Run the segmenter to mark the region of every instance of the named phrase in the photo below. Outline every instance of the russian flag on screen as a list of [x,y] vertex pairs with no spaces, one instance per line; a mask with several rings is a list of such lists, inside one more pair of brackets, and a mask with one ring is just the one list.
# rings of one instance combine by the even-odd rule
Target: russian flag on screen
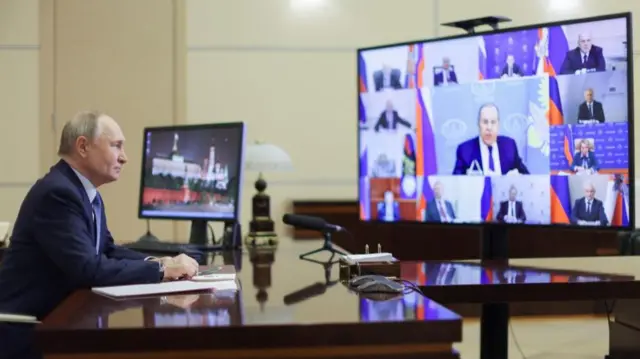
[[363,57],[362,56],[359,52],[358,57],[359,86],[359,90],[362,94],[362,92],[367,92],[368,85],[367,84],[367,73],[366,64]]
[[628,226],[629,222],[628,213],[629,213],[628,206],[628,185],[621,175],[616,175],[615,178],[616,195],[615,200],[615,205],[611,226]]
[[549,112],[548,119],[550,125],[560,125],[564,123],[563,114],[562,101],[556,76],[560,71],[565,56],[569,48],[566,36],[561,26],[554,26],[547,28],[542,28],[538,30],[537,69],[536,73],[539,75],[546,74],[549,76]]
[[479,64],[479,80],[483,80],[483,79],[487,78],[487,63],[486,44],[483,36],[479,36],[478,38]]
[[[435,137],[428,110],[425,105],[422,92],[420,88],[416,90],[417,97],[416,102],[416,131],[417,135],[416,156],[416,173],[417,177],[422,179],[422,189],[416,215],[417,220],[422,220],[422,215],[426,210],[427,202],[434,198],[433,191],[427,177],[437,174],[437,166],[435,152]],[[430,90],[424,89],[425,92]]]
[[555,175],[550,177],[551,187],[550,185],[551,196],[551,223],[563,223],[567,224],[570,223],[571,209],[569,183],[569,179],[567,175]]
[[366,147],[360,155],[359,178],[359,188],[360,210],[360,217],[362,220],[366,220],[370,219],[370,204],[371,200],[369,194],[370,196],[368,173],[368,156]]
[[493,206],[491,182],[491,178],[487,176],[484,179],[484,186],[482,195],[481,200],[481,218],[485,221],[490,223],[493,219]]

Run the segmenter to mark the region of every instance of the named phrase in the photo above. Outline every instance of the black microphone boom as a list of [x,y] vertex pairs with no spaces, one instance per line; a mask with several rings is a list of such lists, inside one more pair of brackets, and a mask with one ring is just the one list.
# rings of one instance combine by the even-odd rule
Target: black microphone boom
[[319,217],[291,214],[285,214],[283,217],[283,221],[284,223],[295,227],[323,232],[337,232],[345,230],[340,226],[327,223],[325,220]]
[[332,247],[331,234],[335,232],[346,231],[343,227],[327,223],[324,219],[317,217],[292,214],[285,214],[283,217],[283,223],[299,228],[313,230],[321,232],[324,238],[324,243],[322,247],[299,256],[300,259],[304,259],[308,256],[323,251],[328,251],[332,254],[331,259],[336,254],[345,255],[347,254]]

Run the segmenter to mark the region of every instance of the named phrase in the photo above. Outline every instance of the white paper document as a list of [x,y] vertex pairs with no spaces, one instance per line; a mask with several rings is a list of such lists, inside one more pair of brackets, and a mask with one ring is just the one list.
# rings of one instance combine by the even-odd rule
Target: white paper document
[[35,324],[40,323],[37,319],[36,317],[27,315],[9,314],[4,313],[0,313],[0,322],[17,323],[33,323]]
[[346,261],[349,262],[392,262],[396,260],[391,253],[382,252],[384,253],[357,254],[344,255],[342,258]]
[[111,297],[125,297],[144,296],[184,292],[208,290],[211,289],[215,291],[222,291],[237,290],[238,288],[236,281],[208,281],[198,282],[186,281],[177,281],[154,284],[127,285],[123,286],[100,287],[92,288],[92,292]]

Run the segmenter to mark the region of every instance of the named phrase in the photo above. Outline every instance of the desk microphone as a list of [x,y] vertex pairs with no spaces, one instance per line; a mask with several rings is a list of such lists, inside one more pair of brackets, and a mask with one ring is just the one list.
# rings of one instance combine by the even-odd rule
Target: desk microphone
[[300,228],[319,231],[322,232],[335,232],[346,231],[343,227],[336,225],[327,223],[325,220],[319,217],[301,215],[289,214],[285,214],[282,219],[285,224]]

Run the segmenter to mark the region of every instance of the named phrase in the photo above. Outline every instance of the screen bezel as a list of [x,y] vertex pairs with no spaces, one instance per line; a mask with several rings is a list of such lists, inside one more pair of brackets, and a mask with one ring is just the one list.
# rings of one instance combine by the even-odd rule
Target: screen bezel
[[[422,43],[430,43],[512,32],[557,26],[564,26],[584,23],[618,19],[625,19],[627,32],[627,95],[628,125],[629,168],[628,172],[629,182],[628,186],[629,196],[629,226],[582,226],[571,224],[556,223],[542,224],[531,224],[519,223],[513,224],[490,222],[447,223],[437,222],[422,222],[415,220],[409,220],[401,219],[397,221],[389,222],[376,219],[363,220],[359,212],[358,217],[359,222],[376,224],[431,225],[449,226],[454,228],[467,227],[474,227],[486,225],[504,226],[508,228],[517,227],[554,228],[562,228],[610,231],[631,230],[635,228],[635,172],[634,117],[633,41],[632,15],[630,11],[612,14],[550,22],[471,33],[410,41],[368,47],[358,48],[356,55],[356,82],[357,96],[356,103],[360,102],[360,63],[359,58],[363,52]],[[361,141],[360,123],[361,109],[358,105],[358,118],[356,122],[357,140],[357,176],[358,206],[361,205],[360,157]]]
[[[238,221],[241,211],[242,194],[244,171],[244,154],[246,131],[246,125],[242,122],[234,122],[230,123],[202,124],[167,126],[145,127],[143,131],[143,141],[141,163],[141,169],[139,189],[138,214],[138,219],[182,220],[189,221],[198,220],[220,222],[229,222]],[[205,130],[240,129],[240,142],[237,155],[238,161],[238,173],[237,198],[235,198],[235,206],[233,215],[231,218],[192,216],[187,215],[183,216],[169,216],[147,215],[143,214],[144,177],[145,173],[147,143],[146,138],[148,132],[197,130],[200,129]]]

